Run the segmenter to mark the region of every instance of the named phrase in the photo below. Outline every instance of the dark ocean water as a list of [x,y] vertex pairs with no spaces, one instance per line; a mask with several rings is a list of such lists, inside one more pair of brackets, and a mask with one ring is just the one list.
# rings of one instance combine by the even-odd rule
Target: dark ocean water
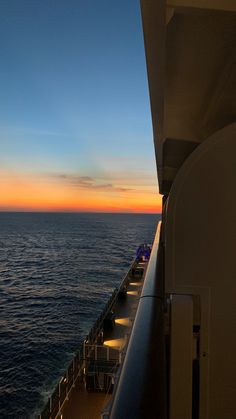
[[126,214],[82,214],[0,213],[0,377],[0,419],[31,419],[40,411],[56,383],[72,359],[80,344],[101,311],[112,291],[120,282],[135,255],[136,247],[143,242],[152,242],[160,215]]

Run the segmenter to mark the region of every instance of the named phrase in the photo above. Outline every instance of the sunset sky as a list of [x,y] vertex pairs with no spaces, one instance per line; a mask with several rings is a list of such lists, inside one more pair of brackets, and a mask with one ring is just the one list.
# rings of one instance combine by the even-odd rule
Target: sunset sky
[[1,46],[0,93],[0,211],[83,211],[160,212],[161,198],[158,192],[146,71],[139,4],[139,0],[90,0],[2,0],[0,4],[0,40]]

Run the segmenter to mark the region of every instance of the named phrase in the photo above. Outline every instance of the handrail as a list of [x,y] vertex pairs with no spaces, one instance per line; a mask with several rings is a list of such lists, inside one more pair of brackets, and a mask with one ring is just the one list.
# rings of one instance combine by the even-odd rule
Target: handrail
[[161,223],[159,223],[156,234],[140,300],[127,351],[120,377],[114,390],[114,394],[109,419],[119,419],[123,418],[136,419],[166,419],[166,393],[165,370],[164,316],[164,309],[163,264],[162,260],[163,256],[163,247],[160,241],[160,237]]

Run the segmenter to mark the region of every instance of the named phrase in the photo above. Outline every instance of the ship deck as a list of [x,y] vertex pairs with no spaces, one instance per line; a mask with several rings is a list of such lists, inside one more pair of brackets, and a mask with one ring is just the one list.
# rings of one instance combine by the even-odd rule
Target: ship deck
[[110,395],[102,392],[101,393],[97,392],[91,393],[93,392],[87,392],[84,384],[78,384],[72,391],[71,395],[69,399],[66,403],[64,408],[62,411],[62,419],[96,419],[101,417],[101,411],[106,404],[110,400]]
[[[123,361],[125,354],[137,309],[146,269],[147,265],[147,262],[139,262],[137,267],[144,268],[144,274],[139,278],[131,277],[127,286],[127,290],[125,298],[117,299],[112,308],[115,318],[114,326],[104,334],[104,339],[103,346],[118,350],[119,355],[119,359]],[[95,392],[86,390],[85,382],[77,381],[74,387],[70,393],[68,398],[62,406],[60,419],[95,419],[101,417],[101,412],[110,400],[111,394],[104,392]],[[97,351],[96,359],[99,361],[99,351]]]

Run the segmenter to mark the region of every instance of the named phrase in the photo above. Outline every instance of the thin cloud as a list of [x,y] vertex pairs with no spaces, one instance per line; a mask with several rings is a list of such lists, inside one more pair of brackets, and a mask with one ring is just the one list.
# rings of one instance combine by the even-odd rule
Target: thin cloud
[[57,179],[65,181],[68,184],[72,186],[85,189],[96,190],[106,191],[113,192],[128,192],[134,190],[130,188],[128,188],[115,186],[114,184],[110,183],[98,183],[96,179],[92,177],[88,176],[70,175],[62,173],[60,174],[49,175]]

